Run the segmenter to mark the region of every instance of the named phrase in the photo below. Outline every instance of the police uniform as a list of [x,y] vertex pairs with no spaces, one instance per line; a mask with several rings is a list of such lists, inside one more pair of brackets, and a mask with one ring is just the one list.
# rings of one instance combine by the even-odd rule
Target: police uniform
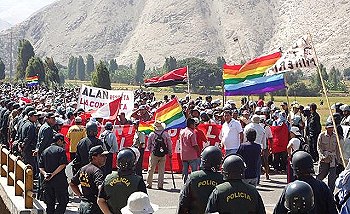
[[139,191],[143,191],[141,192],[147,193],[146,186],[144,182],[142,177],[135,174],[134,172],[130,173],[124,173],[121,171],[119,172],[113,172],[107,176],[100,189],[98,197],[105,199],[111,212],[115,214],[121,214],[120,210],[127,205],[127,201],[129,196],[133,193]]
[[215,187],[223,182],[223,176],[221,173],[208,170],[200,170],[190,174],[180,195],[178,214],[185,214],[189,213],[198,214],[203,214],[206,208],[208,199],[210,195]]
[[53,128],[46,122],[40,127],[38,135],[38,141],[36,147],[38,149],[38,153],[39,155],[48,147],[49,147],[52,142],[52,140],[54,133]]
[[102,212],[98,206],[97,203],[98,188],[103,182],[104,176],[102,170],[98,167],[91,163],[89,163],[80,169],[74,176],[71,181],[74,185],[78,186],[79,184],[81,185],[82,193],[82,200],[79,209],[81,214],[82,213],[86,213],[97,214],[102,213]]
[[73,173],[76,174],[76,173],[81,167],[86,165],[90,162],[89,159],[89,151],[92,147],[100,145],[105,149],[103,144],[101,140],[100,140],[94,136],[88,136],[79,141],[77,148],[76,156],[73,162]]
[[36,159],[33,155],[33,151],[34,151],[36,147],[37,137],[36,132],[36,128],[33,122],[26,120],[25,122],[19,131],[19,142],[23,143],[22,154],[22,155],[24,159],[24,163],[29,164],[33,167],[34,173],[34,175],[37,175],[37,164]]
[[[49,180],[43,182],[43,191],[44,201],[47,206],[47,214],[55,213],[56,214],[65,213],[66,207],[68,203],[69,198],[68,197],[68,184],[66,175],[64,169],[57,174]],[[65,153],[65,149],[55,144],[53,144],[44,150],[40,158],[39,165],[40,168],[44,168],[45,172],[49,173],[53,173],[59,166],[63,164],[67,165],[68,163],[67,158]],[[56,200],[58,203],[55,210]]]
[[236,213],[238,209],[240,214],[253,214],[251,213],[260,214],[264,214],[266,213],[264,205],[262,199],[260,195],[254,186],[247,184],[243,183],[243,181],[239,179],[235,180],[230,180],[219,185],[215,187],[209,198],[205,213],[213,213],[218,212],[222,214]]
[[[315,207],[311,210],[310,214],[338,214],[335,204],[332,193],[330,191],[327,185],[323,182],[314,178],[314,177],[310,175],[311,176],[301,177],[303,178],[298,178],[298,180],[303,181],[309,184],[311,187],[313,191],[315,199]],[[285,193],[286,189],[285,188],[274,210],[274,214],[287,214],[288,212],[284,205],[285,203]]]

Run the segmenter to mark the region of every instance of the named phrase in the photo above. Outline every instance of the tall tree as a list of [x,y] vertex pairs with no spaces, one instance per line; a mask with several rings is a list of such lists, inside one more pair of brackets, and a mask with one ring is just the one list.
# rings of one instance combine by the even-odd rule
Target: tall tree
[[32,57],[29,61],[26,70],[26,76],[29,77],[33,76],[37,76],[39,77],[39,81],[40,83],[44,83],[45,81],[45,69],[44,65],[42,61],[39,57]]
[[68,79],[72,80],[75,79],[76,75],[76,69],[77,65],[76,67],[77,62],[76,58],[73,56],[72,55],[69,59],[68,68]]
[[46,78],[46,82],[50,85],[59,84],[61,83],[59,73],[59,71],[52,57],[46,57],[45,62]]
[[175,57],[170,56],[168,59],[166,56],[165,61],[165,62],[163,66],[163,70],[166,72],[173,70],[177,68],[177,62]]
[[116,59],[111,59],[109,63],[109,71],[114,74],[115,74],[117,69],[118,69],[118,65],[116,61]]
[[18,52],[17,62],[16,69],[15,79],[19,80],[24,79],[26,73],[26,69],[28,65],[29,60],[33,57],[35,56],[34,49],[30,42],[28,40],[24,39],[19,41]]
[[135,82],[139,85],[143,83],[144,76],[145,66],[144,60],[141,54],[140,53],[136,62],[136,69]]
[[0,57],[0,80],[4,79],[5,77],[5,65]]
[[95,87],[98,87],[111,90],[111,84],[109,72],[106,66],[103,61],[101,61],[97,64],[96,69],[97,70],[93,72],[92,75],[91,85]]
[[220,69],[222,69],[224,64],[226,64],[226,62],[225,58],[221,56],[222,57],[217,57],[217,64]]
[[86,60],[86,76],[87,74],[88,78],[95,69],[94,59],[92,55],[90,54],[88,54]]
[[79,80],[83,80],[81,81],[85,80],[85,65],[84,60],[82,56],[79,56],[78,60],[77,58],[77,69],[76,67],[77,71]]

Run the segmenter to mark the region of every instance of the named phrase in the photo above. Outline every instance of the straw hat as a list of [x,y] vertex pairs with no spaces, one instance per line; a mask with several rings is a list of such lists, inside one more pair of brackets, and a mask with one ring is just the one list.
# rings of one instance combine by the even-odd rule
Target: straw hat
[[167,124],[160,122],[162,121],[155,121],[153,125],[152,126],[154,127],[155,131],[161,131],[165,129],[166,125]]
[[124,214],[148,214],[153,213],[158,210],[159,206],[151,203],[147,194],[143,192],[135,192],[131,194],[128,199],[127,206],[126,206],[121,209],[121,213]]

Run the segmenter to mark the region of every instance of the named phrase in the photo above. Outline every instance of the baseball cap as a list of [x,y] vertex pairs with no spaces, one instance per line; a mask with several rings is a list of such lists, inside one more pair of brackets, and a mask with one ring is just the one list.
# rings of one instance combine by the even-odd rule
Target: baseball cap
[[48,112],[46,115],[46,118],[52,118],[56,116],[56,114],[52,112]]
[[78,117],[75,118],[75,122],[81,123],[82,122],[82,118],[78,116]]
[[105,155],[107,155],[109,152],[103,149],[103,148],[100,144],[99,146],[95,146],[90,149],[89,151],[89,155],[90,157],[95,156],[100,154]]
[[59,140],[63,140],[64,142],[64,136],[62,134],[58,133],[59,134],[55,134],[53,138],[53,142],[57,142]]
[[30,111],[28,114],[28,116],[39,116],[39,114],[35,111]]

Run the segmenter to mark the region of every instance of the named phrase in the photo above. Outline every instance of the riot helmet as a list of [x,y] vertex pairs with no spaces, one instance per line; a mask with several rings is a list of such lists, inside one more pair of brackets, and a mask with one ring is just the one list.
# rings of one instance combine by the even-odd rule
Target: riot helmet
[[305,174],[310,174],[314,173],[314,169],[312,156],[308,153],[304,151],[300,150],[296,150],[292,155],[292,167],[295,175],[299,176]]
[[310,185],[307,183],[303,181],[296,180],[288,185],[285,192],[285,202],[284,206],[287,208],[290,213],[295,214],[293,213],[298,214],[309,213],[314,207],[314,196],[313,191]]
[[218,171],[222,162],[222,153],[220,149],[218,147],[214,146],[208,146],[202,151],[201,156],[201,161],[200,168],[203,169],[215,171]]
[[118,171],[131,171],[133,170],[135,165],[136,155],[132,149],[128,148],[123,148],[125,149],[120,150],[117,156],[118,167]]
[[86,132],[89,137],[94,136],[92,137],[97,136],[98,131],[98,127],[96,123],[92,122],[88,122],[86,125]]
[[238,155],[234,154],[233,154],[226,156],[223,162],[222,171],[223,176],[224,180],[230,180],[239,179],[243,179],[245,175],[244,175],[246,167],[246,165],[242,157]]

